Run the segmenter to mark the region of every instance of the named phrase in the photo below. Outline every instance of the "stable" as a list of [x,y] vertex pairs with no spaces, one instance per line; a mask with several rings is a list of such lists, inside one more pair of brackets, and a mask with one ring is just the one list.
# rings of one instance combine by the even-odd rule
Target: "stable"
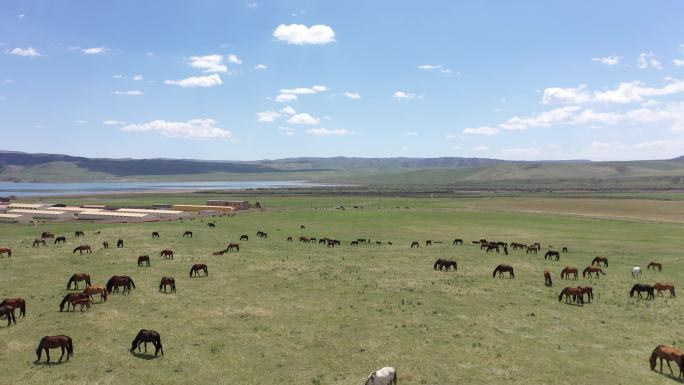
[[11,214],[17,214],[26,216],[31,217],[34,219],[73,219],[73,214],[68,212],[52,210],[25,209],[11,209],[6,213]]
[[0,213],[0,223],[13,223],[24,222],[28,222],[32,219],[31,218],[27,216],[19,214],[8,214]]
[[83,220],[107,220],[120,221],[143,220],[148,219],[150,215],[143,213],[133,213],[113,211],[97,210],[90,210],[86,211],[83,211],[76,214],[76,218]]

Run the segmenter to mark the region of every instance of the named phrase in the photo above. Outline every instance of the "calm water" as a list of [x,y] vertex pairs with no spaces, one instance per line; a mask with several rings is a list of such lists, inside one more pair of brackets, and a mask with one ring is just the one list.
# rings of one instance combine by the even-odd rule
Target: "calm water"
[[244,181],[240,182],[94,182],[72,183],[24,183],[0,182],[0,196],[41,196],[102,194],[128,192],[162,192],[185,191],[265,188],[308,187],[323,186],[318,184],[300,181]]

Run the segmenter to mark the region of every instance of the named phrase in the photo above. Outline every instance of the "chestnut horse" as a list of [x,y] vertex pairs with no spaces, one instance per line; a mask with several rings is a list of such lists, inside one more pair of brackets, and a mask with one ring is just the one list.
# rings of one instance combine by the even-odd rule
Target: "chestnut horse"
[[8,327],[11,326],[12,321],[16,326],[16,320],[15,316],[14,309],[12,306],[8,305],[3,305],[5,306],[0,306],[0,317],[5,316],[7,317],[8,321]]
[[145,346],[145,354],[147,351],[146,346],[148,342],[151,342],[155,348],[155,357],[160,351],[162,355],[164,355],[159,333],[157,331],[151,330],[141,329],[133,341],[130,351],[133,354],[137,347],[140,352],[140,346],[143,342]]
[[72,282],[74,285],[74,289],[77,290],[79,289],[78,284],[78,282],[82,281],[86,281],[85,282],[86,287],[91,285],[91,282],[90,275],[86,273],[76,273],[72,275],[67,284],[67,290],[71,290],[70,289]]
[[82,256],[83,252],[86,252],[86,254],[91,253],[92,253],[92,250],[90,246],[88,245],[82,245],[77,247],[73,250],[73,254],[74,254],[78,251]]
[[457,271],[457,262],[452,260],[443,259],[439,258],[435,263],[434,262],[433,269],[437,270],[438,268],[441,272],[441,270],[445,270],[448,271],[452,266],[454,271]]
[[657,267],[658,271],[662,271],[662,265],[660,262],[656,261],[651,261],[647,266],[647,270],[652,268],[655,271]]
[[174,257],[174,253],[173,251],[169,249],[166,249],[161,251],[160,256],[161,257],[164,259],[173,259]]
[[200,277],[199,273],[200,271],[204,271],[205,276],[208,276],[208,268],[206,264],[195,264],[191,267],[190,271],[190,275],[188,276],[192,277],[194,273],[195,277]]
[[92,302],[94,300],[93,295],[96,294],[100,294],[100,302],[106,302],[107,298],[107,291],[105,286],[101,285],[93,285],[95,286],[90,286],[84,289],[85,290],[81,293],[87,295],[88,295]]
[[565,267],[562,271],[560,277],[561,275],[561,279],[569,279],[571,274],[573,275],[575,280],[578,278],[578,269],[573,267]]
[[677,377],[681,378],[684,377],[684,362],[682,362],[684,354],[681,350],[676,348],[664,345],[658,345],[654,350],[650,357],[649,361],[651,370],[655,371],[656,364],[656,360],[660,358],[660,372],[662,372],[662,368],[663,360],[667,362],[668,367],[671,371],[671,375],[675,375],[674,374],[670,365],[670,361],[675,361],[678,365],[680,369],[679,376]]
[[128,276],[117,276],[115,275],[110,278],[106,285],[107,292],[110,294],[113,292],[118,292],[119,287],[123,287],[123,294],[130,293],[131,289],[136,287],[132,279]]
[[593,294],[593,288],[590,286],[578,286],[580,287],[576,287],[580,290],[582,298],[583,302],[584,300],[584,294],[587,294],[587,302],[589,302],[589,304],[594,297]]
[[630,297],[633,297],[635,292],[637,293],[639,298],[642,298],[642,292],[646,292],[647,294],[647,299],[654,299],[654,287],[650,285],[646,284],[635,284],[630,291]]
[[19,308],[20,312],[19,317],[24,317],[25,316],[26,306],[25,300],[21,298],[13,298],[9,299],[6,299],[1,302],[0,303],[0,307],[3,306],[10,306],[14,309]]
[[70,357],[74,354],[73,347],[73,343],[71,338],[65,335],[58,335],[56,336],[46,336],[42,338],[40,342],[36,351],[37,357],[36,362],[40,361],[41,357],[42,350],[46,350],[45,351],[47,358],[47,362],[50,363],[50,358],[49,349],[61,348],[61,355],[59,359],[60,363],[63,357],[66,350],[67,356],[66,360],[68,361]]
[[165,293],[166,293],[166,287],[170,285],[170,290],[171,294],[176,292],[175,279],[172,277],[168,277],[164,276],[166,277],[162,277],[159,287],[159,291],[162,291],[162,287]]
[[86,310],[90,310],[90,306],[92,302],[90,298],[86,297],[87,298],[80,298],[70,302],[73,307],[72,311],[75,311],[75,307],[76,305],[80,305],[80,311],[83,312],[85,307]]
[[[559,302],[562,300],[563,296],[565,296],[565,303],[571,302],[570,303],[575,302],[581,306],[584,304],[582,291],[578,288],[572,287],[565,287],[561,292],[558,298]],[[572,302],[570,300],[572,297]]]
[[552,281],[550,272],[548,270],[544,270],[545,286],[551,287],[552,285]]
[[139,267],[143,267],[141,266],[145,265],[148,267],[150,267],[150,260],[148,255],[138,256],[137,265]]
[[511,278],[515,278],[514,271],[513,267],[509,265],[501,264],[495,268],[493,272],[492,277],[495,278],[497,273],[499,274],[499,277],[503,277],[504,273],[507,272],[509,273],[509,277]]
[[3,257],[3,254],[7,254],[8,257],[11,257],[12,255],[12,250],[9,248],[0,248],[0,257]]
[[670,293],[670,297],[675,297],[675,288],[673,284],[667,283],[654,283],[653,288],[657,291],[660,296],[663,296],[662,291],[668,290]]
[[595,278],[599,278],[599,273],[605,275],[605,272],[599,267],[597,267],[589,266],[583,270],[583,277],[586,277],[588,273],[590,279],[592,274],[595,274]]
[[602,262],[604,265],[604,267],[608,267],[608,258],[606,257],[600,257],[598,256],[594,258],[591,263],[592,266],[595,265],[600,267]]
[[66,304],[67,306],[66,310],[68,311],[70,306],[75,301],[82,298],[88,298],[88,295],[83,293],[67,293],[61,302],[59,306],[60,306],[60,311],[61,313],[64,309],[64,305]]

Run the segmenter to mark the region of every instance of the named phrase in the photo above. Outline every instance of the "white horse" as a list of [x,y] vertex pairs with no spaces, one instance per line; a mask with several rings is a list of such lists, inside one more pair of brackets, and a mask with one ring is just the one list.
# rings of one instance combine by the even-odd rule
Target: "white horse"
[[393,367],[384,367],[370,374],[364,385],[397,385],[397,378],[396,369]]
[[632,277],[634,278],[642,275],[642,271],[640,267],[636,266],[632,268]]

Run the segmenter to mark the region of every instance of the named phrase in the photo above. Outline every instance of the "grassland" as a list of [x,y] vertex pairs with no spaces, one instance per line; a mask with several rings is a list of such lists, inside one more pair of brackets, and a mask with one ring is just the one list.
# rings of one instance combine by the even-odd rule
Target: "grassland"
[[[75,223],[36,226],[0,225],[0,245],[14,248],[13,258],[0,259],[0,297],[25,297],[28,302],[27,317],[8,329],[0,321],[0,384],[268,384],[361,384],[370,371],[386,365],[397,366],[401,384],[663,384],[670,378],[650,371],[646,358],[657,344],[684,345],[680,330],[684,320],[680,299],[659,298],[649,301],[628,298],[628,290],[634,282],[682,282],[683,224],[669,223],[658,207],[649,214],[625,201],[621,214],[645,216],[649,221],[622,221],[607,215],[581,218],[582,200],[562,199],[532,207],[504,200],[391,198],[347,196],[305,197],[261,196],[257,199],[273,210],[218,219],[214,231],[199,221],[106,225]],[[129,296],[115,295],[89,312],[61,313],[57,310],[69,276],[76,272],[89,272],[95,283],[104,283],[112,274],[131,274],[138,288]],[[481,237],[570,247],[559,262],[545,262],[542,257],[513,252],[509,256],[486,254],[468,242]],[[67,334],[74,338],[76,355],[69,363],[49,366],[34,364],[36,345],[42,335]],[[160,331],[166,356],[144,360],[127,353],[132,339],[141,327]],[[611,258],[606,277],[568,282],[558,279],[563,266],[585,267],[596,254]],[[560,304],[556,298],[561,287],[579,284],[594,285],[596,301],[583,307]],[[127,203],[205,199],[207,194],[90,198],[81,201]],[[284,241],[290,235],[330,236],[344,241],[338,249]],[[69,236],[67,245],[33,249],[29,243],[44,230]],[[93,255],[71,255],[77,242],[71,236],[76,229],[86,231],[86,242],[98,247]],[[628,274],[632,265],[644,266],[654,258],[663,262],[664,272],[647,272],[636,281]],[[210,254],[247,233],[251,241],[241,243],[241,252],[217,257]],[[432,262],[441,256],[458,260],[458,273],[432,271]],[[502,262],[516,267],[516,279],[491,279],[492,268]],[[173,295],[158,294],[157,286],[162,275],[174,275],[179,292]],[[200,261],[209,265],[209,278],[188,278],[189,266]],[[349,241],[358,238],[392,241],[393,245],[349,247]],[[101,241],[126,240],[124,249],[99,249]],[[174,261],[162,261],[158,256],[163,247],[176,250]],[[136,268],[137,255],[150,254],[151,268]],[[412,240],[446,242],[411,250],[408,246]],[[552,270],[554,288],[543,287],[542,270]],[[364,206],[364,209],[330,210],[337,204]],[[269,233],[268,240],[252,237],[258,229]],[[464,246],[450,245],[455,236],[467,240]],[[186,229],[196,233],[193,239],[179,238]],[[160,231],[161,239],[151,240],[150,232]],[[609,206],[609,214],[620,206]]]

